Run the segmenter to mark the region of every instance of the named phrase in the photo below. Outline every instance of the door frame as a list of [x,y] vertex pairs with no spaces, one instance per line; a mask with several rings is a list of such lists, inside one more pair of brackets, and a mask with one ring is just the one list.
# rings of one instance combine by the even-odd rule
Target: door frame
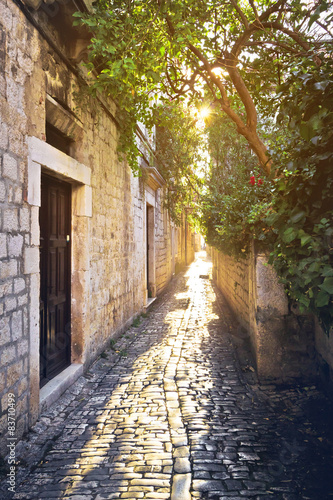
[[[71,209],[72,226],[71,231],[72,250],[71,265],[71,337],[72,343],[71,362],[73,366],[71,372],[75,371],[73,367],[79,365],[82,374],[82,365],[89,363],[89,341],[90,307],[89,288],[90,280],[89,257],[90,227],[90,220],[92,216],[92,202],[91,169],[36,137],[28,137],[28,186],[25,199],[30,206],[31,214],[31,237],[29,246],[25,248],[24,261],[24,273],[29,276],[30,306],[28,313],[28,320],[30,351],[29,353],[30,425],[36,421],[40,412],[39,364],[40,328],[39,312],[40,308],[40,272],[39,249],[40,230],[39,225],[39,212],[41,204],[41,171],[72,184]],[[47,388],[49,384],[45,384],[43,391]],[[80,239],[76,237],[76,233],[80,235]]]

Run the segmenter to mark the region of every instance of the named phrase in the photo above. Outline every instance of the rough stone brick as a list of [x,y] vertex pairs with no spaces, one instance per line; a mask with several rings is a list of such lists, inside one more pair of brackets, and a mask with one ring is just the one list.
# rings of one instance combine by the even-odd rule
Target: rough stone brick
[[2,366],[5,366],[9,364],[15,359],[16,353],[16,349],[14,345],[10,345],[5,348],[4,348],[2,353],[1,356],[1,362]]
[[19,382],[18,387],[18,391],[17,393],[19,398],[24,392],[26,392],[28,388],[28,379],[25,377]]
[[28,296],[29,295],[25,294],[23,295],[22,295],[17,298],[18,306],[18,307],[22,307],[22,306],[27,304],[28,302]]
[[15,309],[16,309],[17,304],[17,300],[15,296],[10,296],[12,297],[6,297],[5,300],[5,308],[6,312],[9,312],[14,310]]
[[3,345],[9,342],[10,342],[10,318],[8,317],[2,317],[4,318],[0,318],[0,333],[1,331],[0,340],[0,345]]
[[6,187],[4,182],[2,181],[0,181],[0,202],[5,202],[6,198]]
[[39,248],[37,247],[33,247],[29,248],[25,248],[24,255],[24,274],[38,273],[39,271]]
[[[0,298],[5,297],[3,296],[8,295],[12,293],[12,289],[13,289],[12,285],[12,281],[11,280],[1,284],[0,285]],[[2,262],[1,265],[3,264]]]
[[5,123],[1,123],[0,126],[0,148],[5,149],[7,149],[8,143],[8,127]]
[[21,235],[11,236],[10,234],[9,239],[8,249],[9,257],[17,257],[21,255],[23,246],[23,236]]
[[6,234],[4,233],[0,233],[0,259],[2,258],[6,258],[7,256],[7,250],[6,239],[7,241]]
[[3,229],[9,231],[17,231],[18,229],[18,210],[16,209],[6,209],[5,211],[4,209],[3,224]]
[[18,164],[17,160],[8,154],[6,152],[3,157],[3,176],[8,178],[12,180],[13,181],[17,181],[18,177]]
[[1,262],[0,271],[0,279],[5,279],[11,277],[17,276],[17,268],[18,268],[16,259],[9,259],[11,260]]
[[7,103],[17,111],[22,111],[24,102],[24,86],[21,84],[16,83],[11,77],[7,77],[6,79],[7,87]]
[[25,280],[22,278],[20,277],[14,280],[14,293],[18,294],[24,290],[26,286]]
[[22,336],[22,328],[23,324],[22,317],[22,311],[20,310],[15,312],[12,315],[12,326],[11,324],[12,330],[12,337],[13,341],[20,339]]
[[19,341],[17,348],[17,352],[19,357],[22,356],[26,355],[28,353],[29,345],[28,340],[26,339],[21,339],[23,340]]
[[22,189],[20,188],[15,188],[14,193],[14,203],[18,203],[16,204],[22,203],[23,196]]
[[20,209],[20,227],[21,231],[29,231],[30,229],[30,212],[28,208],[24,208]]
[[10,388],[14,386],[18,381],[23,373],[23,365],[21,361],[20,361],[10,365],[7,369],[7,387]]

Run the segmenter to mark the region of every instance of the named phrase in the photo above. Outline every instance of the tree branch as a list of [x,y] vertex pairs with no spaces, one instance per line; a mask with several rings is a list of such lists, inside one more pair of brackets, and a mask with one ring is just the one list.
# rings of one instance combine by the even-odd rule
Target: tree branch
[[260,21],[259,17],[258,12],[254,3],[253,0],[249,0],[249,2],[251,6],[255,16],[256,20],[260,22]]
[[240,18],[246,29],[248,28],[249,24],[247,19],[245,15],[239,6],[238,7],[237,0],[230,0],[232,5],[233,5],[237,12]]
[[261,14],[259,18],[260,22],[266,21],[273,13],[279,11],[280,7],[282,7],[286,4],[287,0],[277,0],[279,1],[274,4],[264,12]]
[[298,52],[294,47],[288,46],[288,45],[281,42],[275,41],[250,41],[246,43],[245,46],[259,46],[263,45],[268,44],[280,47],[290,52],[292,52],[296,54],[299,54],[299,50]]

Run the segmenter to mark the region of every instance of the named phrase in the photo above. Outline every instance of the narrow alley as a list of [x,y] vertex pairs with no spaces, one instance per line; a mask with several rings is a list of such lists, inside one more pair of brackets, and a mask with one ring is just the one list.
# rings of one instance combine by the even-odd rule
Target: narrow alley
[[235,346],[240,343],[234,321],[223,299],[213,286],[211,279],[211,263],[203,252],[185,272],[176,276],[166,291],[140,319],[120,338],[110,344],[110,349],[39,420],[17,449],[20,464],[17,471],[16,494],[11,494],[3,479],[0,497],[25,500],[50,499],[95,500],[127,498],[186,500],[205,499],[259,499],[290,500],[303,499],[322,500],[333,498],[331,431],[332,417],[324,395],[315,386],[279,387],[258,384],[252,371],[235,353]]

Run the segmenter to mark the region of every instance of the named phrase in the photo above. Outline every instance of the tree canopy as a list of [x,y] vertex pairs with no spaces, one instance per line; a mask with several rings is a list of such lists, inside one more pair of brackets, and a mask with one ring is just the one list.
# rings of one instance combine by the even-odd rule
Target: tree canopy
[[122,148],[135,168],[137,155],[134,138],[136,120],[141,121],[148,126],[152,125],[151,109],[155,102],[167,99],[182,99],[220,111],[234,123],[239,133],[244,136],[257,157],[262,168],[269,174],[271,166],[270,156],[258,132],[257,102],[273,91],[285,73],[302,57],[310,57],[319,65],[325,52],[325,47],[332,39],[330,31],[331,14],[322,19],[322,13],[329,10],[329,3],[323,0],[311,3],[301,0],[248,0],[241,3],[236,0],[98,0],[91,14],[78,13],[79,21],[87,25],[92,33],[90,50],[91,64],[90,69],[95,76],[94,87],[109,92],[126,114],[121,115],[124,129]]
[[[137,122],[144,123],[148,129],[158,124],[156,159],[168,186],[168,207],[176,220],[182,206],[200,201],[198,216],[207,239],[214,246],[239,257],[246,254],[253,240],[267,252],[271,252],[271,259],[291,299],[296,300],[299,305],[316,313],[328,332],[333,320],[333,198],[333,127],[332,6],[325,0],[243,0],[98,0],[90,14],[77,13],[78,21],[88,26],[92,34],[89,69],[93,77],[91,89],[108,93],[118,104],[120,150],[125,153],[134,171],[139,169],[137,143],[135,138]],[[212,113],[207,120],[208,146],[212,158],[204,189],[198,194],[203,181],[194,168],[199,165],[203,138],[194,126],[197,118],[190,113],[192,108]]]

